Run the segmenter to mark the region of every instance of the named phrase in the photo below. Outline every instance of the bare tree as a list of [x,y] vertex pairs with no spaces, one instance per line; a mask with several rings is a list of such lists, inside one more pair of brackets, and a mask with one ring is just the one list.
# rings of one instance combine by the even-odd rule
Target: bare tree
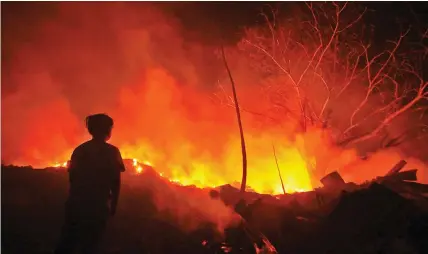
[[[256,112],[243,109],[242,111],[271,118],[276,121],[295,121],[300,127],[300,132],[305,132],[309,126],[316,126],[334,131],[336,144],[343,147],[354,146],[364,141],[375,140],[379,142],[379,149],[398,146],[414,135],[409,133],[418,133],[427,125],[422,124],[409,128],[397,137],[390,137],[386,130],[400,118],[409,114],[418,114],[423,117],[427,109],[428,83],[422,74],[423,68],[418,68],[414,60],[410,58],[404,46],[410,29],[403,29],[394,41],[389,41],[386,48],[379,53],[366,37],[371,37],[372,29],[361,22],[367,12],[366,8],[360,9],[351,3],[332,3],[305,3],[306,11],[287,19],[281,19],[273,8],[262,14],[265,19],[265,26],[247,29],[246,35],[238,46],[248,57],[251,63],[264,75],[277,78],[278,83],[267,85],[266,90],[271,99],[271,104],[274,110],[284,112],[280,116],[289,119],[280,119],[266,112]],[[333,118],[340,114],[349,116],[348,121],[332,124]],[[426,60],[428,46],[420,42],[423,54],[417,53]],[[427,36],[425,31],[420,38]]]
[[[265,63],[269,72],[274,65],[277,70],[273,75],[285,75],[290,81],[286,84],[282,84],[278,86],[289,86],[293,89],[298,100],[298,107],[300,112],[294,112],[294,116],[299,117],[304,132],[308,120],[324,124],[334,109],[329,106],[339,100],[351,87],[359,83],[359,89],[365,89],[363,98],[351,113],[348,126],[342,130],[338,143],[344,145],[365,141],[380,134],[384,128],[401,115],[412,110],[426,110],[420,108],[419,103],[427,98],[427,81],[422,78],[420,71],[413,67],[411,62],[400,56],[398,52],[409,30],[400,34],[397,40],[389,43],[393,46],[377,54],[370,54],[371,45],[358,38],[358,34],[345,33],[360,21],[367,10],[362,11],[352,20],[342,21],[342,15],[347,9],[348,3],[339,4],[332,2],[329,10],[324,3],[316,7],[311,3],[306,4],[310,14],[311,20],[298,20],[301,26],[293,29],[291,23],[279,23],[278,17],[271,19],[264,13],[267,26],[262,28],[247,30],[247,36],[242,41],[241,47],[256,56],[258,62]],[[312,100],[308,98],[307,90],[313,89],[314,85],[323,86],[325,91],[323,102],[318,105]],[[355,134],[356,130],[368,120],[382,115],[376,126],[361,134]],[[373,98],[382,99],[382,104],[368,113],[364,111],[367,107],[371,107],[370,102]],[[340,72],[344,75],[335,75]],[[333,77],[328,77],[331,72]],[[295,32],[297,30],[306,32]]]
[[242,169],[241,192],[245,192],[246,188],[247,172],[247,159],[245,141],[241,117],[239,104],[234,81],[229,67],[226,58],[224,51],[224,47],[222,45],[221,50],[222,56],[224,63],[225,67],[227,70],[229,78],[231,83],[233,95],[233,101],[235,106],[238,124],[240,133],[240,137],[242,153],[242,157],[243,165]]

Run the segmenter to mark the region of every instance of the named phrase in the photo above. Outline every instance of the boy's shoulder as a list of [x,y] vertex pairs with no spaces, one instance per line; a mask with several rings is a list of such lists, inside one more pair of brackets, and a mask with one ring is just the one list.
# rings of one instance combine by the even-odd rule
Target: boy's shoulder
[[116,153],[120,153],[120,152],[118,148],[118,147],[115,146],[109,143],[105,143],[109,149],[110,149]]
[[[78,153],[93,149],[95,146],[99,147],[99,142],[98,144],[94,142],[93,143],[92,139],[81,144],[77,147],[74,149],[74,153]],[[119,149],[115,146],[106,142],[101,144],[108,149],[110,151],[116,153],[120,153]]]

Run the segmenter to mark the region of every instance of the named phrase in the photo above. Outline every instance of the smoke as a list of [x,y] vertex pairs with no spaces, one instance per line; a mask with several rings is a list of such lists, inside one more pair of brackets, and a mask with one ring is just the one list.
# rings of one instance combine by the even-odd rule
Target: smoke
[[156,211],[155,215],[158,219],[166,221],[177,226],[185,232],[191,232],[196,230],[202,226],[208,225],[215,229],[220,237],[222,238],[225,228],[237,226],[241,222],[241,217],[233,211],[233,207],[228,207],[219,199],[214,199],[209,196],[210,188],[200,189],[193,186],[182,186],[172,183],[165,179],[160,177],[150,168],[146,168],[140,175],[125,174],[123,180],[125,185],[135,191],[142,192],[149,191],[153,203],[156,207]]
[[[183,35],[188,32],[172,14],[166,12],[158,5],[146,3],[57,3],[53,4],[39,3],[29,5],[11,4],[2,9],[3,40],[2,53],[2,161],[19,165],[26,164],[41,167],[67,160],[75,146],[88,139],[83,120],[89,114],[103,112],[110,114],[116,120],[111,142],[120,148],[124,157],[148,161],[160,172],[174,180],[199,186],[212,186],[239,181],[241,177],[241,161],[239,137],[234,111],[227,97],[229,84],[220,60],[216,56],[216,47],[211,44],[189,40]],[[278,193],[281,189],[271,144],[276,146],[280,168],[290,190],[307,190],[313,187],[308,175],[315,155],[322,157],[325,162],[319,161],[327,171],[345,167],[358,159],[356,152],[339,150],[317,130],[295,136],[298,123],[285,118],[278,122],[268,120],[272,107],[272,100],[265,94],[266,84],[283,84],[284,78],[270,79],[252,69],[253,62],[249,62],[235,46],[229,46],[226,51],[236,83],[241,106],[248,110],[243,115],[244,131],[248,146],[248,185],[259,192]],[[339,115],[349,114],[338,103],[333,113]],[[292,109],[297,100],[291,93],[286,94]],[[281,118],[283,111],[274,111],[277,120]],[[366,173],[365,177],[374,177],[375,173]],[[357,98],[358,92],[352,91],[352,97]],[[219,85],[225,88],[225,94],[219,89]],[[313,89],[317,96],[321,91]]]
[[[330,23],[345,27],[360,15],[357,6],[347,7],[339,22],[330,20],[337,14],[331,4],[309,5],[314,12],[296,9],[293,15],[280,16],[274,11],[269,10],[264,14],[272,18],[270,24],[249,28],[237,47],[246,52],[247,61],[252,63],[253,75],[264,78],[258,81],[266,97],[270,97],[270,108],[266,111],[269,116],[276,119],[280,111],[284,122],[302,122],[301,106],[306,111],[306,124],[303,132],[292,130],[290,140],[296,138],[298,142],[294,144],[304,156],[309,170],[316,183],[325,174],[335,170],[346,174],[345,180],[361,182],[385,173],[402,158],[408,160],[412,166],[418,168],[418,179],[426,183],[428,170],[424,154],[418,148],[424,140],[421,126],[424,120],[420,111],[426,104],[423,99],[417,102],[421,107],[417,110],[411,109],[388,121],[381,130],[368,140],[350,145],[346,149],[336,144],[348,137],[360,137],[382,125],[383,121],[405,106],[411,99],[410,87],[416,90],[419,86],[419,81],[415,82],[413,74],[421,72],[418,68],[419,61],[415,60],[410,39],[401,41],[400,46],[393,61],[386,65],[386,76],[394,75],[393,82],[386,78],[380,78],[376,88],[367,97],[368,83],[373,84],[374,73],[380,72],[380,77],[384,77],[381,72],[389,51],[395,45],[390,41],[397,41],[400,36],[400,30],[383,48],[371,49],[368,53],[369,61],[373,58],[378,66],[371,66],[369,75],[366,66],[362,44],[373,39],[373,34],[366,34],[364,22],[351,26],[350,31],[342,30],[339,37],[331,37],[335,29],[328,29]],[[400,137],[400,146],[386,149],[382,144]],[[410,64],[416,67],[410,76],[400,66]],[[333,42],[328,48],[322,42]],[[396,95],[404,95],[393,103]],[[389,104],[396,107],[384,107]],[[299,92],[294,88],[299,86]],[[358,107],[358,114],[354,115]]]
[[[52,6],[49,18],[38,19],[33,23],[23,25],[19,33],[11,31],[14,22],[13,17],[3,23],[8,27],[4,33],[4,52],[7,57],[3,62],[2,89],[3,125],[2,159],[10,163],[27,163],[37,166],[44,166],[51,161],[62,157],[58,153],[68,152],[73,147],[86,138],[83,126],[83,120],[86,115],[97,112],[105,112],[117,117],[115,134],[128,133],[126,142],[133,142],[143,135],[152,139],[154,127],[166,126],[165,133],[171,133],[172,114],[167,115],[169,99],[184,101],[183,105],[205,100],[179,91],[180,87],[192,87],[204,83],[199,78],[193,63],[188,60],[190,53],[180,36],[180,31],[174,20],[165,16],[150,4],[138,5],[134,8],[125,4],[115,3],[99,5],[76,3],[63,3]],[[40,16],[47,13],[47,5],[34,5],[35,9],[40,11]],[[132,96],[148,90],[152,94],[132,100]],[[144,124],[134,126],[135,121]],[[119,143],[125,142],[118,137]],[[34,16],[38,12],[30,12]],[[207,87],[211,84],[203,84]]]
[[[124,158],[133,158],[150,162],[156,170],[165,176],[184,185],[194,184],[198,187],[212,187],[241,180],[241,160],[239,135],[233,107],[227,107],[231,102],[227,97],[230,85],[221,62],[216,56],[216,47],[188,40],[183,35],[186,31],[172,14],[167,14],[156,5],[147,3],[68,3],[40,4],[10,5],[2,9],[2,161],[6,163],[43,167],[68,160],[73,148],[89,138],[83,125],[86,115],[102,112],[110,114],[115,120],[112,143],[119,147]],[[285,116],[266,94],[266,88],[285,83],[285,77],[269,78],[253,69],[251,64],[236,47],[229,46],[225,49],[236,83],[241,106],[247,110],[243,115],[244,130],[248,152],[248,186],[259,192],[281,194],[282,190],[272,149],[274,144],[286,191],[304,191],[320,184],[310,180],[321,178],[312,169],[316,167],[324,169],[323,173],[339,169],[346,180],[360,182],[384,173],[403,157],[400,151],[381,151],[365,161],[360,161],[356,150],[344,150],[337,147],[326,133],[318,129],[309,129],[306,133],[296,135],[298,123],[281,117]],[[234,213],[218,200],[209,199],[206,192],[188,193],[167,186],[150,183],[158,210],[174,211],[178,221],[184,228],[193,228],[203,222],[215,223],[220,231],[236,220]],[[289,90],[284,97],[291,108],[296,107],[296,99]],[[337,103],[334,114],[349,115],[342,103]],[[414,159],[409,166],[425,170],[425,165]],[[357,89],[341,102],[362,96]],[[320,95],[323,91],[312,89],[313,96]],[[270,116],[281,121],[273,121]],[[24,13],[24,17],[15,13]]]
[[[33,6],[43,18],[32,18],[30,22],[19,25],[18,32],[11,28],[19,23],[19,16],[6,19],[4,51],[6,56],[3,66],[2,87],[2,128],[2,158],[5,163],[30,164],[35,167],[42,167],[67,160],[74,147],[89,138],[84,128],[83,119],[89,114],[103,112],[110,114],[116,121],[111,142],[120,148],[125,158],[136,158],[148,161],[171,178],[200,186],[217,185],[240,180],[240,145],[233,108],[225,106],[224,94],[218,94],[218,84],[229,87],[223,67],[215,54],[216,47],[184,40],[182,27],[173,16],[164,14],[159,8],[150,4],[132,5],[120,3],[112,3],[100,5],[76,3],[59,3],[48,8],[44,5]],[[272,192],[276,187],[276,169],[271,150],[271,144],[278,132],[272,134],[260,132],[262,126],[266,132],[270,129],[250,114],[244,117],[248,143],[253,144],[248,151],[250,159],[249,182],[252,187],[261,191]],[[244,60],[235,55],[229,59],[235,70],[237,82],[242,85],[237,89],[243,104],[257,103],[263,109],[263,100],[258,98],[257,82],[246,66]],[[298,188],[311,189],[303,177],[303,185],[297,179],[293,180]],[[305,170],[302,158],[298,158],[298,171]],[[259,181],[262,173],[266,175],[265,180]],[[264,172],[259,171],[259,167],[265,167]],[[29,16],[37,14],[30,11]]]
[[[2,63],[2,160],[7,163],[20,164],[30,164],[35,167],[42,167],[67,160],[75,146],[89,138],[84,127],[84,117],[90,114],[104,112],[110,114],[115,120],[112,143],[120,147],[124,158],[137,158],[151,161],[157,169],[169,172],[171,177],[200,174],[200,184],[210,181],[220,181],[220,172],[212,172],[213,178],[205,177],[204,161],[221,160],[235,130],[233,112],[221,107],[212,100],[216,83],[213,78],[221,69],[214,65],[208,65],[215,57],[213,49],[196,43],[188,43],[183,40],[180,26],[172,16],[167,16],[158,8],[150,4],[133,5],[118,3],[99,4],[61,3],[53,5],[36,5],[30,15],[45,15],[49,11],[48,18],[34,18],[33,22],[21,25],[24,29],[18,33],[11,28],[19,20],[11,15],[3,24],[9,27],[3,36],[5,43],[3,50],[7,57]],[[209,222],[215,224],[220,232],[234,220],[235,213],[220,201],[210,199],[207,193],[186,193],[179,189],[160,182],[149,182],[159,212],[169,211],[182,228],[192,230],[202,223]],[[219,161],[217,170],[223,170]]]

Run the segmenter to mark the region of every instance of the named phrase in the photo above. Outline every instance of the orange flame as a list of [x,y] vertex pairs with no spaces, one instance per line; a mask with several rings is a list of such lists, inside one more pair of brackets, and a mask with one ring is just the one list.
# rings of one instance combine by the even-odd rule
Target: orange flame
[[[143,173],[146,165],[154,168],[160,175],[177,184],[205,187],[240,183],[242,174],[241,148],[234,110],[224,105],[229,105],[229,79],[223,74],[224,66],[217,66],[212,46],[194,44],[184,39],[174,22],[160,12],[145,8],[145,15],[133,8],[103,5],[105,7],[76,6],[70,9],[64,5],[55,19],[36,27],[31,24],[32,33],[24,41],[11,29],[5,29],[14,33],[4,36],[10,46],[10,62],[3,83],[10,88],[2,97],[2,159],[12,164],[39,167],[50,165],[60,168],[67,165],[59,162],[67,160],[73,148],[87,138],[82,121],[84,116],[102,111],[111,115],[116,122],[111,142],[119,147],[124,158],[136,158],[133,163],[136,174]],[[283,192],[272,150],[272,142],[274,142],[280,170],[286,192],[308,191],[315,187],[318,179],[330,171],[342,169],[345,180],[369,179],[381,173],[377,168],[386,171],[402,158],[401,154],[382,153],[361,164],[355,151],[342,150],[331,144],[320,129],[309,130],[304,134],[299,134],[296,127],[300,123],[287,115],[300,112],[298,98],[287,90],[292,88],[287,75],[272,76],[260,71],[257,62],[244,57],[238,45],[228,48],[230,65],[236,78],[239,100],[244,112],[242,116],[248,156],[248,188],[260,193],[279,194]],[[348,124],[353,101],[358,101],[358,96],[365,96],[365,90],[359,93],[356,79],[355,90],[343,99],[332,104],[333,111],[331,123],[339,129]],[[304,86],[316,109],[318,102],[324,101],[325,85],[319,82],[310,82],[305,78]],[[302,72],[305,68],[298,59],[305,59],[307,51],[289,51],[294,73]],[[68,26],[71,17],[83,25],[78,29]],[[343,77],[341,72],[327,74],[340,81]],[[115,39],[98,41],[106,35],[110,35]],[[226,88],[223,93],[215,87],[219,84]],[[268,117],[261,117],[248,112],[256,112]],[[285,107],[278,111],[278,101]],[[416,166],[420,171],[427,167]]]
[[[159,169],[154,164],[147,160],[140,160],[135,157],[132,161],[133,170],[136,174],[140,174],[144,171],[144,166],[149,166],[157,170],[160,176],[168,179],[170,182],[185,186],[192,185],[200,188],[207,187],[214,187],[230,183],[236,183],[239,177],[231,181],[228,177],[217,174],[215,169],[216,163],[202,162],[197,160],[190,163],[191,169],[186,171],[186,165],[177,163],[168,163],[170,170],[162,170],[162,165]],[[296,148],[289,147],[281,150],[284,160],[279,162],[283,169],[282,176],[285,181],[285,190],[287,193],[308,191],[312,189],[309,173],[306,167],[306,163]],[[251,160],[253,166],[249,168],[250,174],[248,178],[248,187],[253,190],[260,193],[275,194],[282,194],[283,190],[279,180],[276,164],[272,157],[262,157]],[[68,163],[57,163],[53,165],[57,168],[66,167]],[[237,169],[236,176],[240,176],[239,168]],[[124,149],[126,155],[130,154],[128,150]],[[228,158],[229,162],[235,158]],[[234,162],[238,162],[236,159]],[[261,169],[256,171],[255,169]]]

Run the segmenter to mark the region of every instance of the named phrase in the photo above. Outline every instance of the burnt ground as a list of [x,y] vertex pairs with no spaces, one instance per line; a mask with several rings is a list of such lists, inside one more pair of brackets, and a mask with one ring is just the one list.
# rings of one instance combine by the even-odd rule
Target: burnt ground
[[[238,209],[247,219],[248,224],[260,231],[271,241],[280,253],[428,253],[428,217],[426,209],[380,184],[373,184],[368,188],[343,194],[319,211],[309,211],[297,203],[292,202],[284,206],[260,202]],[[2,244],[1,254],[49,253],[57,241],[63,217],[63,207],[67,192],[67,176],[64,171],[46,170],[33,170],[29,168],[2,167],[1,200],[1,238]],[[116,216],[110,220],[102,246],[105,253],[222,253],[220,246],[215,244],[212,227],[207,225],[191,232],[183,232],[173,221],[161,218],[152,201],[150,193],[134,185],[127,185],[126,178],[122,187],[120,204]],[[230,228],[226,233],[226,242],[231,248],[231,253],[254,253],[253,244],[241,228]],[[208,240],[210,248],[201,244],[203,240]],[[426,198],[421,198],[418,203],[426,203]]]

